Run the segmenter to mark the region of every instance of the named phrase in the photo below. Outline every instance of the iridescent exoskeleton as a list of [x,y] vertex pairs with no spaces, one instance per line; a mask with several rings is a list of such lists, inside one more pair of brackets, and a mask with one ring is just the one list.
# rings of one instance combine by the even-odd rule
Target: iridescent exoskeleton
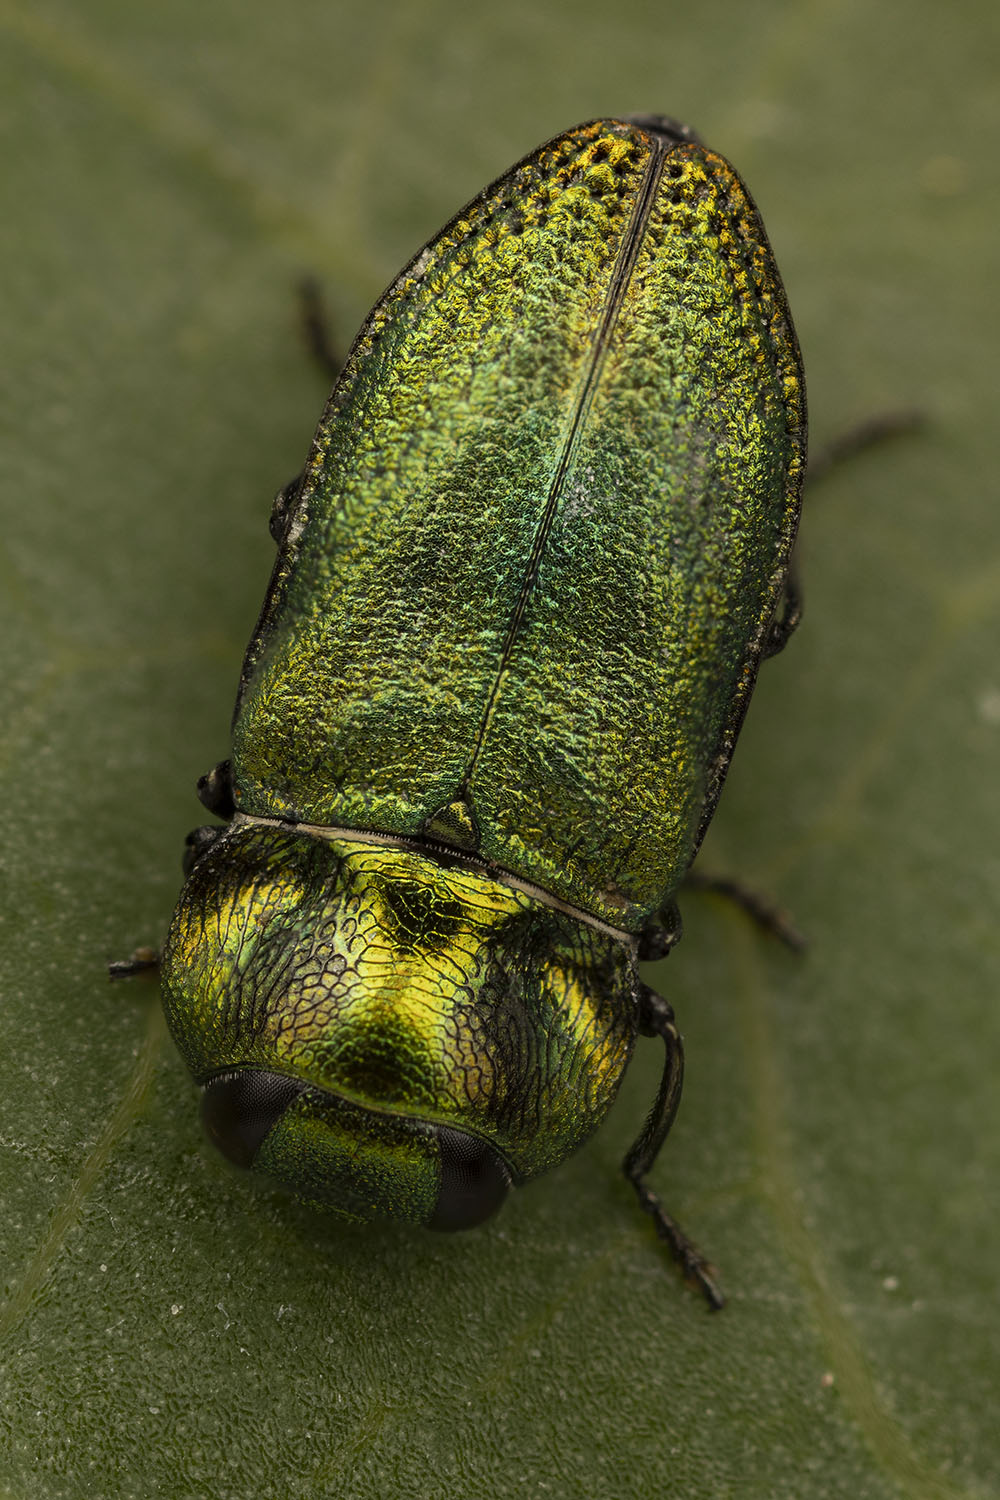
[[487,188],[411,261],[370,313],[335,384],[302,475],[279,496],[272,519],[279,555],[239,685],[231,758],[202,780],[202,800],[227,823],[192,835],[188,873],[163,958],[164,1001],[172,1034],[201,1087],[208,1130],[226,1154],[351,1217],[386,1215],[449,1229],[478,1224],[519,1184],[559,1163],[594,1131],[610,1107],[639,1032],[662,1037],[667,1057],[660,1093],[624,1168],[664,1237],[713,1302],[721,1300],[708,1268],[644,1183],[679,1101],[683,1054],[669,1005],[639,981],[636,959],[666,953],[679,930],[674,901],[715,806],[762,657],[782,644],[792,621],[786,577],[797,521],[806,442],[801,361],[777,270],[758,214],[738,175],[682,125],[652,118],[588,123],[547,142]]

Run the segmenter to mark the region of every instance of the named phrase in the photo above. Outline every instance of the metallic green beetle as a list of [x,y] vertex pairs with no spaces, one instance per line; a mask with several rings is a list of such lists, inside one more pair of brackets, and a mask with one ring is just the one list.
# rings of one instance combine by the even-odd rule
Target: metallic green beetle
[[234,720],[232,756],[201,781],[201,798],[227,825],[196,831],[162,966],[167,1021],[202,1091],[207,1130],[225,1154],[354,1219],[388,1216],[441,1228],[468,1228],[494,1213],[510,1188],[552,1168],[591,1135],[611,1106],[639,1033],[662,1037],[667,1055],[659,1096],[623,1168],[686,1272],[720,1305],[711,1270],[643,1181],[672,1123],[682,1085],[682,1048],[669,1005],[638,980],[637,959],[665,954],[680,933],[674,900],[714,809],[762,657],[782,645],[796,614],[787,576],[805,459],[805,402],[800,354],[764,229],[740,177],[685,126],[655,117],[591,122],[548,141],[487,188],[411,261],[368,316],[334,387],[302,476],[279,495],[271,521],[279,555],[245,661]]

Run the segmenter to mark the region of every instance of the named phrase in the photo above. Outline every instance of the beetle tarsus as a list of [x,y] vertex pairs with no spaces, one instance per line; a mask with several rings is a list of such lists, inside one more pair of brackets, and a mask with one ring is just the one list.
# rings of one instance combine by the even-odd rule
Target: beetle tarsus
[[699,1288],[712,1310],[720,1310],[726,1305],[726,1298],[715,1278],[714,1269],[673,1218],[666,1212],[657,1196],[642,1182],[633,1180],[641,1208],[652,1217],[659,1238],[667,1244],[686,1281]]

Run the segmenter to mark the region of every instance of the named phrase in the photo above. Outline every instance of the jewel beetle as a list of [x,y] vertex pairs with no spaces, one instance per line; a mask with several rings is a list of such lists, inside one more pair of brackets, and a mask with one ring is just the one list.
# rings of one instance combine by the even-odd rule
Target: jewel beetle
[[738,174],[686,127],[657,116],[592,121],[549,140],[484,190],[412,259],[370,313],[333,388],[302,474],[278,495],[270,521],[278,556],[238,686],[231,755],[198,783],[202,802],[225,821],[189,837],[186,879],[161,961],[164,1004],[171,1032],[199,1086],[207,1131],[225,1155],[352,1219],[385,1216],[447,1230],[474,1226],[495,1213],[510,1189],[554,1167],[591,1135],[609,1110],[640,1034],[664,1041],[663,1082],[623,1170],[687,1275],[721,1306],[714,1273],[645,1183],[679,1104],[684,1056],[670,1005],[639,980],[637,960],[666,955],[681,930],[675,900],[719,797],[761,659],[783,645],[798,614],[789,574],[806,452],[802,360],[763,224]]

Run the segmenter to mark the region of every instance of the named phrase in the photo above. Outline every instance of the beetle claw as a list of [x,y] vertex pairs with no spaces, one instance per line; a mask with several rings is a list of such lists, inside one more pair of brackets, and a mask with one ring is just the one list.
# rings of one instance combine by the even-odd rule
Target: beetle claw
[[656,1194],[643,1183],[634,1181],[640,1205],[653,1219],[657,1234],[668,1246],[686,1281],[699,1288],[712,1310],[720,1310],[726,1305],[726,1298],[715,1278],[714,1268],[671,1215],[666,1212]]

